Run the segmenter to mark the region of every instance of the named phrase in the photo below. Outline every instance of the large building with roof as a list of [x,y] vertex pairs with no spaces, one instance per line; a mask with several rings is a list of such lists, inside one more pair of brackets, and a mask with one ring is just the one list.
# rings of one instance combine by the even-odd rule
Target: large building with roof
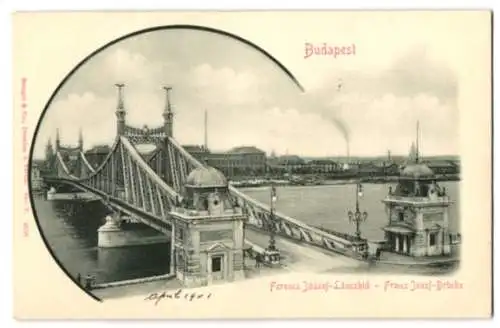
[[242,146],[236,147],[224,152],[214,152],[209,150],[208,143],[208,131],[207,126],[208,116],[205,110],[204,135],[204,145],[183,145],[183,148],[194,157],[201,162],[214,167],[221,171],[226,177],[231,178],[237,176],[249,176],[262,175],[266,173],[267,161],[266,153],[254,146]]
[[228,177],[251,175],[261,175],[266,173],[266,153],[263,151],[253,146],[245,146],[235,147],[225,152],[211,152],[206,146],[186,145],[183,148],[185,149],[198,160],[216,168],[223,172]]

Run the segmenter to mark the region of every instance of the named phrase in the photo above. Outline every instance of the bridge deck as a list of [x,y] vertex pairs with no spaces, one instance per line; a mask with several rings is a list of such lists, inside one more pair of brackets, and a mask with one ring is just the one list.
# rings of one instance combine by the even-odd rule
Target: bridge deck
[[[356,268],[361,265],[365,265],[362,262],[325,250],[300,243],[280,236],[275,236],[276,246],[280,251],[282,258],[282,264],[284,264],[284,269],[288,271],[318,273],[338,269]],[[269,240],[269,234],[252,229],[246,229],[245,232],[247,240],[264,248],[268,246]]]

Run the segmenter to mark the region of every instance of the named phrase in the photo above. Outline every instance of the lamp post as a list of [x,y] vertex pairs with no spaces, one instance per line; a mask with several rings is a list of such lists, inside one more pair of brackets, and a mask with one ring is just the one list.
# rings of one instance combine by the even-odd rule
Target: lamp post
[[359,198],[363,196],[363,189],[362,185],[358,182],[356,185],[356,206],[354,214],[350,209],[348,212],[348,216],[349,222],[354,223],[356,227],[356,237],[358,240],[361,239],[360,224],[365,221],[367,220],[368,214],[365,210],[362,214],[359,208]]
[[271,224],[270,229],[270,237],[268,249],[271,251],[276,251],[275,230],[274,221],[275,223],[275,204],[277,199],[276,190],[274,183],[272,184],[271,185],[271,196],[270,217]]
[[274,183],[271,186],[271,195],[270,218],[271,223],[270,228],[270,235],[269,246],[265,250],[263,254],[264,258],[264,262],[273,267],[280,266],[281,257],[279,251],[276,247],[275,234],[275,204],[277,199],[276,190]]

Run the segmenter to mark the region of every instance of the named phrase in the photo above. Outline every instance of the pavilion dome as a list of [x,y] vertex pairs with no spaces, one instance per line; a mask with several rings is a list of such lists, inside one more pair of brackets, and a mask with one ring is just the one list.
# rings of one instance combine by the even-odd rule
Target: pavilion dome
[[201,167],[193,170],[188,176],[186,181],[186,185],[199,188],[208,187],[225,187],[229,184],[227,180],[223,173],[216,169],[212,167]]
[[434,177],[434,173],[426,164],[418,163],[416,164],[412,164],[407,166],[403,169],[401,173],[401,177],[414,178],[425,178]]

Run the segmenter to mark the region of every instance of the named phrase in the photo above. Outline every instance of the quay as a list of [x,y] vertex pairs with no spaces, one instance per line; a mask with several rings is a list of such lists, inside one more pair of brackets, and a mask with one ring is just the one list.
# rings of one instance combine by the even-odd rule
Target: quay
[[163,275],[153,276],[149,277],[139,278],[106,283],[94,284],[91,288],[95,290],[98,289],[113,288],[133,285],[145,283],[161,281],[165,281],[175,277],[175,275],[173,274],[165,274]]
[[[375,176],[371,177],[355,176],[352,178],[344,178],[340,177],[335,179],[331,178],[318,178],[313,182],[306,181],[302,182],[294,182],[287,180],[264,177],[254,180],[238,180],[230,181],[230,184],[235,187],[244,189],[259,188],[265,188],[273,185],[285,187],[314,186],[337,185],[357,184],[358,182],[367,183],[397,183],[400,177],[396,176]],[[460,181],[460,174],[435,174],[435,182],[450,181]],[[300,178],[304,177],[299,176]]]

